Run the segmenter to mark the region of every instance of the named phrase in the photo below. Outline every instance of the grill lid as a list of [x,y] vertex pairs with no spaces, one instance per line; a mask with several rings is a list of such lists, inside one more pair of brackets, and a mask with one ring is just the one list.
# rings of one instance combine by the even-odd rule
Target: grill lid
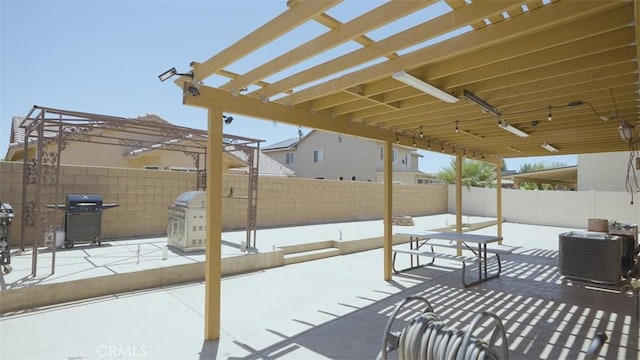
[[67,204],[71,204],[90,203],[96,205],[96,204],[100,204],[101,205],[103,200],[101,195],[68,195],[66,196],[67,202]]
[[11,205],[7,203],[4,203],[0,202],[0,220],[5,221],[6,221],[9,225],[14,217],[13,209]]
[[178,196],[174,204],[177,206],[188,208],[206,208],[206,191],[188,191]]
[[74,212],[80,211],[81,212],[89,212],[102,211],[103,205],[102,195],[66,195],[66,207],[67,211]]

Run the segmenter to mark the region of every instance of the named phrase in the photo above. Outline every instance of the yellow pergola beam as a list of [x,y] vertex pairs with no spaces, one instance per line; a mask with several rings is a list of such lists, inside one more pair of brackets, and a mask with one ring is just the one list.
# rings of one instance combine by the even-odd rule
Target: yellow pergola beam
[[[221,106],[226,112],[255,118],[268,120],[337,133],[362,137],[383,142],[396,142],[397,134],[391,130],[366,125],[363,123],[351,121],[345,116],[338,116],[334,118],[329,115],[299,109],[294,106],[287,106],[272,102],[265,102],[253,97],[244,95],[234,95],[228,91],[206,86],[200,86],[200,96],[191,96],[184,90],[183,104],[207,109]],[[412,138],[400,136],[398,145],[409,147],[413,147]],[[484,159],[488,162],[495,163],[503,160],[490,154],[486,154]],[[417,144],[416,149],[428,150],[425,143]],[[452,149],[447,147],[445,153],[452,154]],[[431,146],[436,146],[435,141]]]
[[[358,100],[345,103],[335,106],[331,108],[331,112],[339,115],[344,114],[349,114],[355,111],[373,107],[374,106],[383,106],[389,108],[391,111],[399,109],[394,104],[386,102],[386,99],[381,95],[371,98],[359,97]],[[369,121],[368,119],[365,120]]]
[[283,54],[222,86],[223,89],[240,89],[285,69],[293,66],[320,53],[336,47],[365,33],[383,26],[413,12],[432,4],[435,0],[421,0],[419,1],[392,1],[375,8],[369,12],[364,14],[321,35]]
[[[578,84],[588,85],[595,81],[611,79],[623,79],[636,71],[637,65],[631,61],[625,63],[608,65],[601,67],[569,74],[564,74],[557,76],[548,76],[545,78],[535,78],[539,81],[530,81],[518,85],[518,95],[527,95],[550,90],[572,88],[566,84],[580,85]],[[487,91],[488,96],[493,99],[502,99],[514,96],[512,89],[506,88]]]
[[[580,100],[583,96],[589,98],[606,97],[606,93],[610,95],[610,89],[614,88],[616,93],[622,94],[631,90],[632,92],[636,83],[632,81],[627,81],[620,83],[616,83],[607,78],[597,82],[608,87],[601,88],[583,85],[581,86],[568,86],[562,89],[555,89],[543,94],[543,97],[536,97],[534,101],[527,102],[526,97],[516,97],[509,99],[510,104],[509,108],[509,112],[515,113],[515,112],[539,108],[543,108],[552,104],[557,105],[567,104],[572,101]],[[493,102],[493,104],[501,105],[502,100]],[[572,90],[577,91],[574,93],[566,92]]]
[[623,64],[630,61],[637,50],[630,46],[627,47],[619,48],[581,58],[558,62],[522,72],[492,79],[490,82],[483,83],[474,87],[474,93],[482,96],[487,89],[508,89],[510,86],[527,84],[539,81],[557,77],[557,74],[569,74],[578,73],[591,70],[598,70],[607,66],[618,64]]
[[588,38],[598,33],[605,33],[615,29],[626,27],[632,20],[628,6],[620,6],[607,12],[605,16],[598,14],[567,24],[553,28],[507,43],[474,52],[473,59],[466,56],[461,56],[449,59],[446,61],[430,64],[428,68],[429,80],[435,80],[463,72],[469,71],[495,63],[500,63],[520,56],[555,47],[564,45],[580,39]]
[[[464,0],[445,0],[446,3],[455,11],[460,8],[468,5],[467,4]],[[484,23],[483,19],[474,22],[470,24],[475,30],[480,29],[486,26],[485,21]]]
[[[315,21],[331,29],[339,27],[342,23],[328,14],[324,13],[314,18]],[[368,46],[374,43],[372,39],[367,36],[363,34],[353,39],[356,42],[364,46]],[[287,3],[288,6],[293,6],[290,4],[296,3],[303,0],[289,0]],[[395,53],[392,53],[385,56],[390,59],[399,56]]]
[[243,38],[239,40],[224,50],[198,65],[194,70],[195,78],[201,81],[248,54],[276,39],[285,33],[313,18],[339,3],[343,0],[318,0],[316,1],[304,1],[282,13],[267,23],[261,26]]
[[[518,95],[524,95],[530,89],[552,87],[557,88],[561,79],[556,74],[567,74],[566,77],[575,76],[577,83],[589,75],[594,76],[601,74],[605,77],[609,77],[623,73],[628,73],[628,66],[636,67],[638,63],[628,61],[635,55],[636,49],[630,46],[624,48],[620,48],[582,58],[559,62],[542,67],[535,68],[489,80],[479,84],[474,84],[474,93],[483,96],[493,99],[500,99],[508,94],[513,95],[513,86],[518,86]],[[437,100],[424,102],[424,94],[403,100],[399,111],[393,111],[387,108],[372,107],[349,114],[355,119],[367,118],[370,124],[384,124],[394,122],[398,118],[405,117],[399,125],[422,121],[425,116],[436,117],[440,116],[438,112],[452,114],[448,105]],[[606,67],[618,66],[610,69]],[[624,59],[622,63],[618,59]],[[490,89],[489,93],[484,89]]]
[[322,110],[330,108],[336,104],[343,104],[351,101],[355,101],[359,99],[359,98],[354,92],[350,91],[343,91],[343,92],[332,94],[323,98],[315,100],[311,102],[311,107],[316,111]]
[[[503,11],[514,4],[500,1],[488,1],[486,2],[475,2],[451,12],[381,40],[371,45],[336,58],[319,65],[311,67],[296,74],[274,83],[270,86],[257,92],[267,97],[275,95],[292,88],[359,65],[384,56],[390,53],[404,49],[421,42],[449,32],[483,18],[490,14]],[[391,60],[397,60],[399,57]]]
[[468,84],[475,84],[495,78],[540,67],[540,58],[544,58],[546,63],[550,65],[554,63],[573,60],[592,54],[629,46],[635,40],[634,29],[630,28],[625,28],[608,33],[603,34],[587,39],[577,41],[571,44],[571,52],[568,52],[566,47],[562,46],[541,50],[515,58],[480,67],[449,76],[442,81],[444,87],[451,88],[462,87]]
[[[623,96],[623,89],[628,90],[630,85],[635,85],[635,74],[610,77],[603,77],[599,79],[590,81],[586,80],[582,83],[576,81],[576,84],[562,87],[552,86],[546,87],[544,80],[537,83],[533,83],[522,86],[522,91],[515,94],[507,90],[495,92],[501,96],[495,96],[493,91],[486,93],[492,104],[510,103],[509,110],[505,111],[504,118],[514,118],[508,114],[538,108],[542,109],[552,105],[564,105],[572,101],[581,100],[582,96],[594,99],[602,88],[608,89],[615,88],[618,96]],[[463,125],[466,121],[475,121],[480,114],[475,106],[470,103],[466,106],[447,111],[444,104],[439,104],[427,104],[400,110],[383,115],[369,117],[370,124],[380,124],[384,126],[395,126],[397,130],[412,128],[424,123],[424,119],[428,118],[432,124],[451,124],[456,121]],[[535,115],[531,112],[515,116],[519,121]],[[530,102],[530,98],[536,98],[537,102]],[[607,90],[601,95],[606,97]],[[580,79],[580,76],[576,75],[576,80]],[[566,94],[572,94],[569,98]]]
[[[541,87],[537,92],[534,88],[513,94],[506,90],[500,92],[500,96],[493,96],[493,92],[487,94],[492,104],[508,103],[512,104],[502,118],[521,121],[537,116],[533,113],[522,113],[510,116],[509,114],[538,108],[542,109],[552,105],[565,105],[572,101],[594,97],[601,88],[596,85],[603,86],[607,89],[615,89],[618,96],[623,96],[623,89],[629,90],[628,86],[636,84],[635,75],[624,75],[615,77],[596,80],[558,88],[551,86],[545,91],[544,80],[537,84],[531,84],[532,87]],[[426,104],[410,109],[405,109],[368,118],[370,124],[374,125],[378,124],[384,127],[393,126],[399,131],[406,129],[414,129],[418,126],[425,124],[425,119],[429,119],[430,127],[424,129],[436,130],[451,126],[457,121],[462,125],[468,122],[473,122],[473,127],[483,126],[476,121],[481,114],[476,106],[471,105],[447,111],[436,104]],[[539,99],[536,103],[526,102],[531,98]],[[567,98],[567,94],[574,91],[573,95]],[[592,113],[590,109],[585,113]]]
[[613,1],[595,2],[576,1],[578,2],[563,1],[548,7],[544,7],[526,16],[521,16],[502,23],[498,26],[491,26],[478,31],[469,32],[452,39],[418,50],[397,58],[359,70],[308,88],[278,100],[278,102],[296,104],[358,85],[365,79],[373,80],[385,78],[394,72],[420,66],[431,62],[442,61],[450,57],[454,53],[458,55],[467,54],[473,51],[513,40],[565,23],[587,16],[619,3]]

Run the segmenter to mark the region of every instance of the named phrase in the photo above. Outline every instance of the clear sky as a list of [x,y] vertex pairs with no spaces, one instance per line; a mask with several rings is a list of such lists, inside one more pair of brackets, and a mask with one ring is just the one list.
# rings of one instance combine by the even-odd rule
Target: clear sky
[[[190,61],[203,62],[287,9],[285,0],[208,0],[190,1],[168,0],[106,1],[0,0],[0,159],[6,155],[12,116],[25,116],[33,105],[126,117],[134,117],[150,113],[157,114],[175,125],[206,129],[206,111],[182,105],[182,92],[170,81],[162,83],[157,79],[159,74],[174,66],[180,71],[188,71]],[[235,116],[234,121],[224,129],[226,133],[266,140],[266,145],[297,136],[297,127]],[[286,50],[290,39],[286,38],[256,55],[245,57],[232,71],[243,72]],[[344,22],[349,13],[379,5],[380,0],[347,0],[331,14]],[[523,163],[560,162],[575,166],[577,158],[572,155],[506,160],[508,170],[518,170]],[[451,157],[425,150],[419,166],[424,172],[436,172],[450,163]],[[386,36],[379,32],[377,38]]]

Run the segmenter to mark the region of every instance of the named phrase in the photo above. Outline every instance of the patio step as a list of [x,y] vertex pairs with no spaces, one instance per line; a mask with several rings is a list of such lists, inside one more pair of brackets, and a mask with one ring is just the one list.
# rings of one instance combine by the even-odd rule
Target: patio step
[[328,248],[315,249],[306,251],[296,252],[289,253],[284,255],[284,265],[294,264],[297,263],[314,260],[335,256],[340,255],[341,253],[340,249],[332,247],[326,247]]
[[317,242],[304,243],[292,245],[279,246],[279,249],[283,250],[285,255],[296,253],[306,252],[310,251],[323,249],[330,248],[334,247],[334,241],[315,241]]

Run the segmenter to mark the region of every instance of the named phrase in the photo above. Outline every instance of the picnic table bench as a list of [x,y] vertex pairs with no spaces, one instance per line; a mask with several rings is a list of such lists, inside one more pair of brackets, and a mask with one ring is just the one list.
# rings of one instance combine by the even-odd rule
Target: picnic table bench
[[[462,284],[466,287],[501,276],[501,266],[500,255],[507,255],[513,253],[514,247],[504,246],[494,246],[488,247],[487,244],[500,241],[503,237],[463,233],[441,232],[426,232],[404,233],[397,233],[394,235],[409,236],[410,240],[410,248],[406,249],[395,247],[393,249],[393,269],[396,273],[434,264],[436,258],[458,261],[462,262]],[[474,256],[459,256],[435,251],[435,248],[459,248],[455,242],[461,242],[464,250],[468,250],[472,252]],[[466,263],[478,263],[478,279],[471,282],[466,282]],[[397,271],[395,264],[396,258],[398,253],[410,255],[411,266]],[[495,254],[497,260],[498,270],[495,274],[489,274],[487,262],[488,254]],[[430,262],[424,265],[420,265],[419,257],[427,257],[432,258]],[[479,246],[475,249],[468,244],[476,244]],[[414,258],[417,264],[414,267]]]

